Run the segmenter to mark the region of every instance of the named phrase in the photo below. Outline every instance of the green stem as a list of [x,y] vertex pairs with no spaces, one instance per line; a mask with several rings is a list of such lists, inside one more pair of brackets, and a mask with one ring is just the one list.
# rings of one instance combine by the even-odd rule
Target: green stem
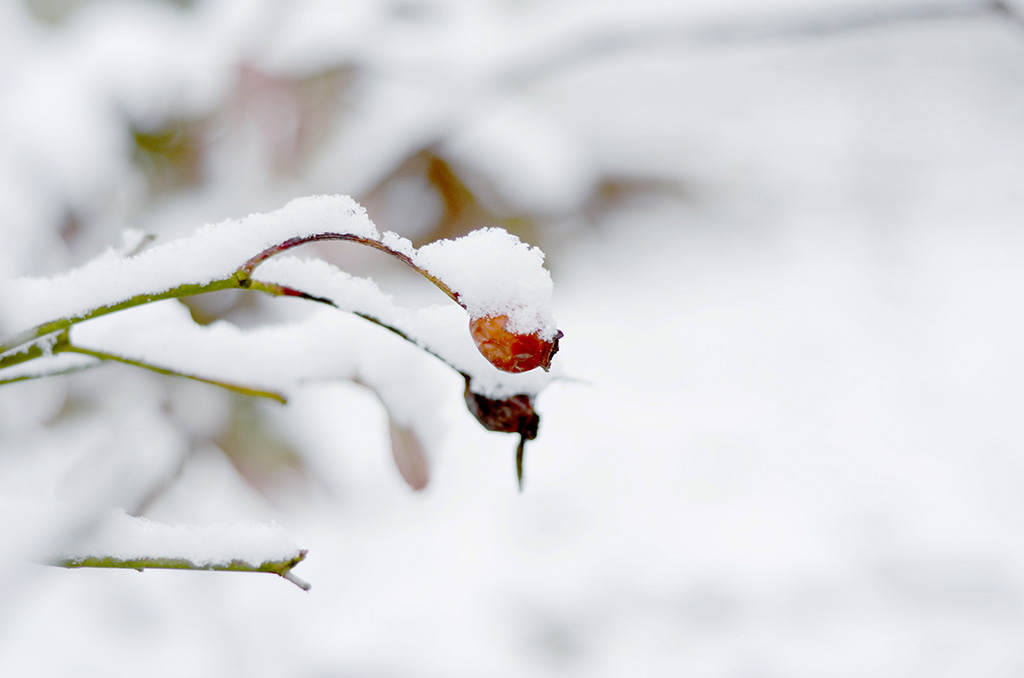
[[[58,334],[52,346],[47,349],[38,344],[31,344],[20,351],[0,358],[0,369],[51,354],[66,352],[89,356],[99,360],[117,362],[145,369],[161,374],[186,378],[221,387],[240,394],[268,398],[286,404],[287,398],[279,393],[230,383],[219,380],[186,373],[118,355],[74,345],[70,341],[67,329],[71,324],[113,311],[106,310],[102,313],[90,313],[79,318],[71,319],[67,326],[61,328],[60,323],[50,323],[39,327],[57,327],[64,330]],[[337,309],[339,308],[333,301],[277,284],[245,279],[246,283],[241,283],[236,286],[274,296],[290,296],[325,304]],[[369,314],[355,312],[357,316],[388,330],[459,371],[435,352],[421,345],[403,331]],[[65,371],[35,375],[28,375],[7,379],[0,379],[0,385],[49,376],[83,369],[79,366]],[[118,305],[122,308],[130,308],[129,301],[139,304],[146,303],[144,295],[140,295]],[[169,292],[160,296],[173,299]],[[115,308],[111,306],[103,309]]]
[[[216,280],[206,284],[183,284],[160,293],[136,295],[120,302],[95,308],[76,316],[58,319],[36,326],[7,339],[0,346],[0,353],[4,353],[54,332],[67,329],[75,324],[114,312],[156,301],[197,295],[214,291],[243,287],[238,277],[234,276],[221,280]],[[5,358],[0,358],[0,368],[23,361],[4,362]]]
[[283,404],[288,403],[286,397],[279,393],[230,383],[157,366],[141,361],[103,352],[72,345],[70,343],[58,348],[54,352],[63,352],[74,353],[93,357],[101,360],[117,362],[137,367],[161,374],[181,377],[217,386],[243,395],[268,398],[279,402]]
[[134,569],[140,571],[147,569],[170,569],[204,571],[258,572],[277,574],[303,589],[308,591],[312,586],[296,576],[290,571],[306,558],[307,550],[301,550],[293,557],[288,559],[263,562],[255,566],[241,560],[233,560],[228,563],[212,564],[198,564],[183,558],[146,558],[122,559],[106,556],[90,556],[61,558],[49,564],[66,568],[101,568]]
[[52,353],[52,347],[48,349],[37,343],[25,347],[20,351],[9,353],[4,355],[0,355],[0,369],[16,365],[36,359]]
[[[56,331],[52,337],[44,342],[37,342],[24,347],[19,351],[0,356],[0,369],[20,364],[30,360],[53,355],[70,347],[70,342],[67,329]],[[27,376],[25,377],[12,379],[9,381],[17,381],[33,377]]]
[[65,375],[80,371],[97,365],[99,363],[93,363],[88,365],[78,365],[64,369],[38,374],[29,374],[16,377],[6,378],[0,379],[0,386],[8,384],[54,376]]

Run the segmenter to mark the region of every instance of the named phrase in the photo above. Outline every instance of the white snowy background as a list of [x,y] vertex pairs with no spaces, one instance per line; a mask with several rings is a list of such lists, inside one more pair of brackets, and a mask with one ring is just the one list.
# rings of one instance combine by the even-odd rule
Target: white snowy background
[[[387,412],[368,389],[339,379],[310,381],[284,406],[118,365],[0,388],[0,676],[801,676],[1018,676],[1024,674],[1024,17],[1018,4],[945,0],[661,0],[490,0],[111,2],[35,0],[0,4],[0,277],[55,275],[97,256],[132,227],[169,241],[211,222],[277,209],[295,197],[324,193],[352,194],[379,226],[423,243],[482,226],[503,226],[545,249],[555,285],[554,312],[565,337],[555,364],[565,376],[539,395],[540,437],[527,448],[526,492],[515,491],[513,436],[484,432],[464,408],[461,377],[428,360],[404,393],[430,413],[431,484],[413,493],[393,466]],[[295,571],[314,585],[308,594],[269,574],[65,570],[30,564],[37,552],[84,529],[95,516],[48,515],[25,497],[120,509],[164,523],[272,522],[310,555]],[[323,313],[306,302],[224,293],[190,303],[193,316],[258,327]],[[335,243],[308,250],[379,284],[409,306],[444,301],[433,288],[372,253]],[[360,359],[378,372],[409,347],[375,327],[354,320],[345,326],[381,349]]]

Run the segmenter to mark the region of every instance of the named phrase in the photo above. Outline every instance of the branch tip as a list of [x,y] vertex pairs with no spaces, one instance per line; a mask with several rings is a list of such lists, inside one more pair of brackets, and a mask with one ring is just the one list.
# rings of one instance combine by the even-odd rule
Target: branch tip
[[304,591],[308,592],[311,588],[311,584],[298,577],[289,569],[283,572],[279,575],[284,579],[292,583]]

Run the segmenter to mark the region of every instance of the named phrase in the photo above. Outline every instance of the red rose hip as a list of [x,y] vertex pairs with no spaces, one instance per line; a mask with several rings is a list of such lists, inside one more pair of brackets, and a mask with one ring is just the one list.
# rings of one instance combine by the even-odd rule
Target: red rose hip
[[563,335],[559,331],[551,341],[541,339],[537,333],[527,334],[515,334],[506,329],[508,318],[504,315],[475,318],[470,321],[471,335],[479,351],[489,362],[502,371],[515,373],[524,372],[540,367],[546,371],[550,368],[551,360],[558,349],[558,339]]

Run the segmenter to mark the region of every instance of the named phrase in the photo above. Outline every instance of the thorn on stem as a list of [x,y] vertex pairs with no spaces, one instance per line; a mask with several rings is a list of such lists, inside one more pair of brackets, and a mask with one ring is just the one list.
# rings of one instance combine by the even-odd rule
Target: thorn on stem
[[291,569],[288,569],[281,573],[281,577],[297,586],[304,591],[309,591],[311,588],[311,584],[294,575]]

